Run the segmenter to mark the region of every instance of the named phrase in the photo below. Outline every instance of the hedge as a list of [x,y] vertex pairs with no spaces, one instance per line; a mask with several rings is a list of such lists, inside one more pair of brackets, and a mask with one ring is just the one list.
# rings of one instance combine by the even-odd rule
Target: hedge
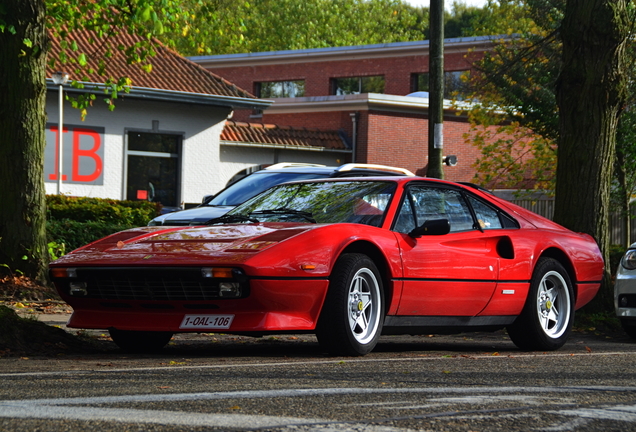
[[[49,249],[55,249],[55,255],[59,255],[119,231],[139,226],[145,226],[150,220],[158,215],[161,208],[161,204],[144,201],[121,201],[110,199],[75,197],[60,195],[47,195],[47,239],[49,243]],[[60,245],[64,245],[61,251]]]

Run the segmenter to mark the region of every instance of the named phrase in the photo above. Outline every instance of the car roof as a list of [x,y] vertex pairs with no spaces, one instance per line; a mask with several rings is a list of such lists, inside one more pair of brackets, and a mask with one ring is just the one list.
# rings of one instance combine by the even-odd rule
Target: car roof
[[352,163],[339,166],[329,166],[313,164],[285,163],[279,163],[265,168],[252,174],[262,174],[275,172],[278,173],[294,173],[321,174],[331,177],[340,177],[352,175],[358,176],[363,175],[394,176],[415,176],[413,173],[406,169],[375,164],[356,164]]

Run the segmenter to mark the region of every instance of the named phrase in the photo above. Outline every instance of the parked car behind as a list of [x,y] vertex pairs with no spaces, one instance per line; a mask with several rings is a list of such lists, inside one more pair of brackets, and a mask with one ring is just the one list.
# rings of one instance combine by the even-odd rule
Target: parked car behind
[[337,167],[313,164],[285,163],[279,163],[265,168],[248,175],[239,180],[232,183],[216,195],[206,197],[200,206],[190,209],[160,215],[149,222],[149,226],[167,225],[171,226],[198,225],[223,215],[235,207],[263,191],[275,185],[292,181],[326,178],[350,177],[389,176],[415,176],[411,172],[405,169],[381,165],[369,164],[347,164]]
[[624,330],[631,338],[636,339],[636,243],[633,243],[623,257],[618,267],[614,289],[614,296],[615,310]]

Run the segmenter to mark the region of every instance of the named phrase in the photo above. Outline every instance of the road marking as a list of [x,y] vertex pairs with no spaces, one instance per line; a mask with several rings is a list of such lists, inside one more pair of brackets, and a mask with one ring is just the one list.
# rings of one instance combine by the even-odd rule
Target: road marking
[[[467,412],[457,411],[416,415],[411,418],[479,418],[497,413],[501,415],[539,405],[538,400],[541,396],[517,395],[496,395],[496,393],[528,393],[532,394],[601,392],[636,392],[636,387],[575,386],[569,387],[494,387],[411,388],[342,388],[296,389],[190,393],[129,395],[0,401],[0,417],[17,418],[93,421],[173,425],[194,427],[199,426],[230,428],[282,428],[292,426],[299,430],[334,431],[345,432],[363,429],[374,432],[403,432],[407,429],[338,420],[279,416],[232,414],[212,414],[181,411],[132,409],[103,407],[110,404],[173,402],[236,399],[252,399],[263,398],[377,394],[469,394],[462,397],[433,398],[429,401],[444,405],[458,403],[498,405],[502,401],[522,402],[523,406],[496,410],[488,409]],[[587,419],[612,420],[636,422],[636,405],[618,405],[604,408],[580,408],[553,410],[547,412]],[[392,421],[393,419],[376,418],[372,422]],[[551,430],[561,430],[562,424],[553,426]],[[551,405],[554,398],[548,397]],[[522,412],[518,415],[528,415]]]

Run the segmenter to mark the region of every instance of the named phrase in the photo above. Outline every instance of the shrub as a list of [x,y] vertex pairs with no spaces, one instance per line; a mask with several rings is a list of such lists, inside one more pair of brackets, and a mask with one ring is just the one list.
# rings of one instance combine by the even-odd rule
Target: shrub
[[81,222],[98,221],[114,224],[134,226],[142,226],[159,214],[161,204],[145,201],[121,201],[110,199],[106,199],[79,197],[71,197],[63,195],[47,195],[47,220],[60,220],[67,219]]
[[158,215],[161,208],[161,204],[144,201],[121,201],[110,199],[75,197],[60,195],[47,195],[47,240],[50,246],[53,245],[58,253],[62,250],[68,252],[113,233],[138,226],[145,226],[150,220]]
[[92,221],[82,222],[65,219],[63,220],[49,220],[47,223],[47,236],[48,242],[53,242],[59,245],[63,244],[65,252],[69,252],[94,241],[119,231],[135,227],[135,226],[115,224],[99,221]]

